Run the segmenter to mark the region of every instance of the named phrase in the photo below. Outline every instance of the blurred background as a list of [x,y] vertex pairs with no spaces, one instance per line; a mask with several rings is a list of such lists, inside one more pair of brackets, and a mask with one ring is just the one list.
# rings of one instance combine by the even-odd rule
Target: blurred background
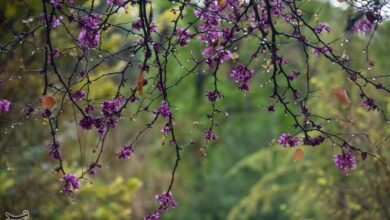
[[[390,173],[388,168],[371,158],[365,161],[358,158],[357,167],[348,176],[333,165],[333,155],[339,151],[328,142],[316,147],[301,147],[306,157],[301,161],[295,162],[291,159],[295,151],[279,146],[274,139],[283,132],[293,133],[292,122],[276,104],[276,112],[270,113],[265,108],[273,101],[268,97],[272,88],[268,85],[267,62],[260,56],[252,67],[256,76],[251,82],[252,90],[247,95],[239,91],[228,76],[234,62],[224,64],[219,72],[221,81],[220,88],[226,98],[217,102],[217,107],[225,113],[218,116],[219,124],[216,130],[220,138],[216,143],[206,144],[201,133],[210,126],[206,115],[212,109],[204,94],[212,87],[212,79],[208,73],[208,66],[202,66],[199,71],[181,82],[170,95],[175,107],[174,111],[179,141],[186,142],[191,140],[195,143],[184,150],[173,191],[177,206],[161,219],[206,220],[307,219],[390,219]],[[82,180],[82,186],[74,199],[60,192],[59,180],[61,176],[52,172],[57,164],[47,156],[47,145],[50,141],[48,124],[37,116],[14,124],[20,115],[19,109],[27,103],[37,105],[43,86],[40,74],[28,71],[42,66],[42,50],[36,49],[33,44],[26,43],[9,53],[0,53],[0,77],[5,83],[0,89],[0,98],[8,97],[13,103],[13,111],[0,117],[0,219],[5,218],[5,211],[17,214],[26,209],[30,211],[31,219],[141,219],[157,207],[153,196],[167,189],[175,156],[174,151],[161,136],[160,130],[164,123],[161,119],[136,145],[136,153],[127,160],[120,160],[112,157],[125,144],[131,141],[142,127],[152,119],[153,115],[143,114],[136,119],[128,117],[108,135],[103,167],[93,179]],[[311,56],[311,82],[318,91],[309,104],[313,112],[333,118],[321,124],[327,129],[349,135],[352,142],[385,159],[390,159],[387,140],[390,130],[379,113],[367,112],[360,106],[359,91],[348,81],[340,70],[322,58]],[[364,71],[365,76],[387,75],[390,67],[388,37],[390,33],[390,25],[385,22],[380,26],[371,43],[369,57],[376,65],[370,67],[366,60],[366,46],[369,35],[356,34],[347,41],[343,39],[335,42],[334,46],[338,51],[350,57],[353,66]],[[83,145],[92,156],[96,135],[76,130],[74,113],[70,110],[61,115],[59,136],[66,159],[65,168],[76,173],[81,173],[81,165],[78,135]],[[347,36],[346,27],[352,11],[324,1],[307,1],[302,6],[306,12],[305,17],[314,25],[321,21],[332,25],[334,32],[325,36],[326,40]],[[13,21],[16,29],[25,31],[32,23],[19,21],[39,14],[40,2],[31,0],[27,10],[22,1],[1,1],[0,6],[6,17]],[[175,4],[157,0],[154,4],[154,18],[160,31],[169,30],[173,16],[169,9]],[[302,53],[298,45],[290,44],[282,52],[294,68],[303,69]],[[116,90],[117,77],[97,82],[94,97],[110,97]],[[114,51],[124,40],[132,41],[136,36],[125,36],[119,31],[105,34],[105,49]],[[188,46],[177,51],[178,57],[186,66],[190,51],[198,55],[203,47],[196,40]],[[238,61],[248,59],[251,48],[259,42],[243,41],[237,47]],[[333,96],[332,91],[339,86],[345,88],[351,100],[351,105],[344,105]],[[112,19],[117,23],[138,15],[136,8],[128,7]],[[389,98],[373,90],[368,93],[376,97],[387,113],[390,109]],[[115,71],[123,64],[115,62],[108,62],[94,75],[98,76],[107,71]],[[176,65],[169,65],[169,72],[172,79],[178,79],[184,72]],[[6,42],[12,37],[3,24],[0,28],[0,42]],[[131,70],[127,73],[129,84],[135,85],[138,71]],[[183,23],[190,21],[194,18],[193,12],[187,9]],[[66,60],[73,58],[70,51],[65,56],[61,68],[67,70]],[[137,109],[135,105],[128,110],[128,116]],[[293,82],[300,87],[299,80]]]

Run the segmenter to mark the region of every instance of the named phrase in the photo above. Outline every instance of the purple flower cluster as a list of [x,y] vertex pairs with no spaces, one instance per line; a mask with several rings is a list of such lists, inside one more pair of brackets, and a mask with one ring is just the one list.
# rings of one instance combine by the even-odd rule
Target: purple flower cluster
[[61,2],[61,0],[50,0],[49,3],[55,8],[61,8],[62,7]]
[[11,102],[10,101],[6,99],[2,99],[1,101],[0,99],[0,113],[4,113],[9,112],[11,104]]
[[97,172],[98,169],[101,168],[101,165],[97,163],[93,162],[92,162],[89,167],[88,175],[89,174],[91,176],[95,176]]
[[272,0],[271,2],[270,0],[271,8],[271,14],[274,15],[281,15],[283,13],[284,9],[283,0]]
[[369,111],[374,111],[378,109],[378,106],[376,104],[374,99],[369,97],[366,97],[362,100],[361,105],[361,106],[365,108]]
[[[120,111],[123,106],[125,102],[124,98],[120,96],[120,97],[110,100],[105,100],[101,105],[102,110],[100,116],[92,116],[93,110],[93,106],[89,105],[85,108],[86,114],[79,122],[80,127],[86,130],[91,130],[94,125],[100,135],[105,133],[109,127],[114,128],[117,126],[120,116]],[[76,97],[80,98],[84,96],[83,92],[80,92]]]
[[49,109],[44,109],[42,113],[42,117],[45,118],[49,118],[52,114],[51,110]]
[[315,56],[320,56],[321,54],[325,54],[331,51],[331,48],[327,46],[325,46],[323,47],[318,49],[316,48],[312,48],[312,51]]
[[366,152],[361,152],[361,155],[360,155],[362,159],[362,160],[366,160],[368,156],[368,153]]
[[89,14],[84,17],[83,16],[79,22],[79,25],[81,29],[79,34],[78,37],[78,41],[83,49],[89,49],[97,46],[100,42],[100,38],[99,27],[101,20],[101,16],[96,14]]
[[165,212],[172,208],[175,208],[177,204],[175,200],[174,201],[173,196],[171,192],[167,192],[169,193],[165,193],[157,195],[156,196],[156,200],[160,207],[154,212],[145,217],[144,216],[144,220],[156,220],[160,218],[164,213]]
[[170,192],[166,193],[160,194],[156,196],[156,200],[161,207],[165,210],[167,210],[171,208],[175,208],[177,204],[173,198],[173,194]]
[[164,127],[161,129],[161,133],[164,135],[168,135],[168,133],[172,130],[172,126],[170,124],[166,123]]
[[79,22],[79,25],[81,29],[93,30],[97,30],[99,27],[101,20],[101,16],[97,14],[93,13],[91,13],[81,18]]
[[81,185],[76,175],[72,173],[68,173],[70,174],[66,174],[60,179],[63,189],[63,191],[69,193],[73,192],[73,190],[75,190],[79,189],[80,185]]
[[298,71],[293,70],[290,74],[287,75],[288,80],[292,81],[297,78],[300,74],[300,72]]
[[289,146],[290,147],[295,147],[301,144],[302,140],[302,138],[293,136],[291,134],[287,133],[284,133],[280,135],[278,139],[278,143],[284,146],[285,147]]
[[350,170],[354,168],[355,168],[356,164],[356,159],[354,155],[350,152],[346,152],[348,153],[343,153],[334,155],[334,161],[335,165],[341,169],[342,170]]
[[27,117],[31,116],[31,114],[35,111],[34,107],[30,104],[27,104],[24,110],[24,112]]
[[80,120],[79,125],[82,128],[86,130],[91,130],[95,122],[95,118],[94,117],[90,115],[86,115],[85,117]]
[[197,38],[201,41],[208,43],[212,43],[217,41],[218,39],[222,34],[218,27],[219,23],[219,19],[218,12],[220,11],[220,7],[218,5],[217,1],[212,1],[209,0],[205,1],[205,9],[198,9],[195,11],[195,15],[200,18],[202,22],[199,28],[201,33],[203,33]]
[[119,6],[119,7],[124,5],[124,0],[107,0],[107,4],[111,5],[112,6]]
[[89,31],[82,29],[79,34],[78,37],[78,41],[81,45],[83,49],[89,49],[95,47],[99,44],[100,40],[100,34],[97,30]]
[[133,21],[132,24],[132,28],[139,31],[140,29],[141,31],[142,25],[141,20],[135,20],[137,21]]
[[131,145],[127,145],[123,147],[118,155],[119,159],[123,160],[129,158],[131,155],[132,153],[133,155],[134,151]]
[[78,90],[72,95],[73,99],[77,101],[86,97],[86,92],[82,90]]
[[215,141],[219,139],[219,137],[215,132],[210,129],[206,131],[203,134],[203,136],[206,140],[211,141]]
[[161,105],[155,112],[155,113],[160,114],[165,118],[169,117],[171,113],[170,112],[167,102],[164,100],[163,100]]
[[117,126],[118,121],[118,117],[114,116],[108,117],[94,117],[89,115],[80,120],[79,124],[83,129],[88,130],[92,129],[92,125],[95,125],[95,127],[100,135],[102,135],[106,132],[109,127],[114,128]]
[[[270,26],[268,20],[268,12],[265,6],[261,7],[260,8],[261,14],[259,16],[260,19],[259,20],[255,19],[255,15],[254,13],[253,18],[254,16],[252,26],[254,28],[258,26],[260,26],[260,27],[265,34],[268,34],[270,29]],[[286,17],[285,20],[293,20]]]
[[60,26],[61,26],[61,21],[63,20],[63,16],[58,16],[60,17],[54,17],[52,21],[51,22],[51,26],[52,28],[56,28]]
[[216,46],[211,45],[207,47],[202,51],[202,56],[206,58],[207,58],[207,64],[211,67],[215,66],[215,64],[230,60],[232,56],[232,53],[228,50],[224,50],[222,46],[214,47]]
[[[303,35],[302,34],[300,31],[295,30],[292,32],[292,36],[293,36],[299,40],[299,41],[303,42],[307,42],[307,40],[305,36]],[[289,23],[288,21],[287,23]]]
[[352,28],[352,31],[355,32],[359,32],[363,34],[373,31],[375,26],[373,23],[366,19],[359,19]]
[[107,131],[107,128],[108,126],[104,118],[95,118],[94,121],[93,121],[96,128],[99,134],[102,135]]
[[376,22],[376,21],[380,22],[383,18],[381,14],[381,9],[379,8],[373,8],[375,9],[366,12],[365,16],[368,21],[372,23]]
[[159,218],[163,215],[162,214],[159,210],[156,210],[156,211],[152,213],[145,217],[144,216],[144,220],[156,220],[161,219]]
[[276,56],[276,60],[278,64],[288,65],[286,64],[288,64],[288,60],[283,56]]
[[60,151],[59,153],[59,148],[61,144],[59,141],[54,141],[54,142],[49,144],[48,146],[49,148],[49,153],[48,153],[52,158],[56,160],[60,160],[62,157]]
[[323,32],[323,31],[327,31],[325,32],[329,33],[333,30],[332,29],[329,25],[322,23],[320,23],[317,27],[316,26],[314,30],[315,32],[315,33],[319,34]]
[[178,41],[179,45],[184,46],[186,46],[188,43],[192,35],[191,35],[190,31],[189,31],[186,29],[181,28],[177,28],[173,34],[174,36],[178,36],[179,37]]
[[124,103],[125,103],[125,99],[124,98],[120,96],[120,97],[110,100],[106,100],[102,103],[101,108],[102,106],[102,112],[104,116],[111,116],[115,114],[118,114],[120,109],[121,109]]
[[317,136],[312,138],[313,137],[305,137],[303,140],[304,145],[315,146],[316,146],[324,142],[325,140],[326,139],[322,136],[321,135]]
[[224,97],[223,94],[218,91],[209,91],[206,93],[206,97],[207,96],[209,101],[211,102],[215,102],[218,98],[222,98]]
[[253,76],[254,72],[254,70],[250,69],[244,65],[238,64],[235,69],[232,70],[230,74],[231,77],[237,84],[238,82],[240,90],[245,91],[243,92],[248,92],[250,89],[248,82]]
[[54,58],[59,58],[61,55],[60,51],[57,49],[53,49],[51,53],[51,56]]
[[[217,2],[220,9],[220,14],[221,14],[226,17],[226,19],[233,22],[233,21],[237,21],[241,14],[240,10],[242,5],[242,1],[238,0],[227,0],[223,1],[221,0]],[[242,18],[241,16],[241,20],[245,20],[248,18]]]
[[312,52],[316,57],[317,55],[317,57],[321,55],[321,50],[314,48],[312,48]]
[[223,9],[229,6],[233,11],[234,16],[226,15],[227,20],[235,18],[236,14],[240,14],[238,7],[239,7],[239,2],[236,0],[226,0],[224,5],[219,5],[218,1],[208,0],[204,2],[206,8],[202,9],[200,8],[195,11],[195,15],[200,18],[202,22],[199,28],[201,33],[198,38],[199,41],[206,43],[206,48],[202,52],[203,57],[207,58],[207,64],[210,66],[215,66],[215,64],[224,62],[231,59],[231,52],[225,48],[227,43],[234,38],[234,31],[230,28],[224,28],[219,27],[219,22],[220,18],[217,14],[222,13]]

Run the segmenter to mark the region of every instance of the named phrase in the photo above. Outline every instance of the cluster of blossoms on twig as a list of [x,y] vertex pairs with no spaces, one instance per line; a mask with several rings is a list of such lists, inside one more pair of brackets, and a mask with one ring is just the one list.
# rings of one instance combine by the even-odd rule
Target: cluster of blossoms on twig
[[75,190],[79,189],[80,185],[81,185],[76,174],[70,173],[66,174],[61,178],[61,183],[63,187],[63,191],[67,193],[71,193]]
[[144,220],[156,220],[160,218],[163,214],[171,209],[176,207],[176,202],[173,198],[173,194],[170,192],[166,192],[168,193],[164,193],[156,195],[156,200],[159,205],[159,208],[155,211],[152,213],[144,217]]
[[11,106],[11,102],[9,100],[5,99],[1,100],[0,101],[0,111],[1,113],[5,113],[9,112]]

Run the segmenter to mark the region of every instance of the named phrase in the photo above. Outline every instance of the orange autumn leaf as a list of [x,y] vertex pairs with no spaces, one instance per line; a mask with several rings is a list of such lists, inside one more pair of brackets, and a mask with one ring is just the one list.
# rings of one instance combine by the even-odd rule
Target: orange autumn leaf
[[46,95],[48,96],[43,96],[41,99],[41,103],[44,109],[51,109],[56,103],[56,101],[54,97],[50,96]]
[[348,96],[345,90],[346,89],[341,88],[337,88],[333,90],[333,94],[337,99],[345,104],[350,104],[351,102],[351,101]]
[[304,159],[304,154],[302,150],[300,149],[296,149],[296,150],[292,158],[292,159],[294,162],[299,161]]
[[137,84],[137,90],[139,95],[142,96],[143,92],[144,81],[143,74],[142,70],[141,69],[138,75]]
[[226,3],[226,0],[218,0],[218,4],[220,7],[224,7]]

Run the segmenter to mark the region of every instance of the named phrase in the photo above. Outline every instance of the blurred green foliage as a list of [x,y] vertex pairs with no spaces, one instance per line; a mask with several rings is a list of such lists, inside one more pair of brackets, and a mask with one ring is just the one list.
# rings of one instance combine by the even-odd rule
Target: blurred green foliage
[[[263,83],[269,76],[263,65],[265,61],[259,58],[253,68],[257,71],[250,94],[243,94],[235,88],[229,77],[229,71],[235,63],[226,63],[220,67],[220,88],[225,98],[217,103],[218,108],[224,112],[218,116],[219,122],[217,129],[220,139],[216,144],[206,145],[201,134],[210,125],[206,115],[211,109],[204,95],[213,85],[206,66],[199,67],[197,74],[189,76],[176,86],[171,98],[176,107],[174,111],[179,141],[185,142],[191,139],[195,143],[184,150],[181,164],[173,191],[178,204],[177,208],[169,212],[163,219],[207,220],[302,219],[390,219],[388,205],[390,201],[390,171],[376,160],[371,158],[366,161],[358,160],[358,166],[348,177],[333,165],[332,156],[339,151],[328,142],[314,148],[302,146],[305,156],[304,161],[294,162],[290,159],[294,152],[277,145],[273,139],[283,132],[292,132],[291,121],[277,105],[274,113],[267,112],[264,107],[272,101],[268,96],[272,87]],[[137,143],[135,156],[128,160],[121,161],[111,158],[119,149],[136,135],[137,130],[152,118],[143,116],[135,120],[128,118],[108,136],[106,149],[109,153],[103,160],[108,161],[93,179],[86,179],[74,199],[60,193],[59,175],[51,173],[56,165],[48,158],[46,145],[49,141],[49,129],[40,120],[24,121],[14,129],[5,124],[0,124],[1,129],[7,128],[7,134],[0,134],[0,216],[7,211],[16,213],[28,208],[33,219],[138,219],[156,208],[154,195],[166,190],[174,160],[173,149],[163,143],[160,132],[162,120]],[[322,123],[328,129],[345,133],[361,133],[353,141],[385,159],[390,157],[385,138],[390,132],[379,114],[369,114],[360,107],[359,93],[345,78],[339,69],[320,58],[310,57],[312,84],[318,91],[309,104],[312,110],[339,119]],[[368,70],[363,51],[368,37],[356,36],[336,48],[350,54],[354,66],[366,70],[364,74],[384,73],[389,70],[387,37],[390,33],[390,26],[386,23],[380,27],[371,45],[370,56],[377,63],[373,69]],[[75,119],[71,111],[62,115],[63,130],[59,139],[64,141],[64,153],[72,159],[65,164],[67,169],[80,172],[79,167],[93,158],[93,147],[96,141],[96,135],[84,133],[80,135],[89,155],[85,160],[78,159],[79,149]],[[24,71],[23,80],[14,80],[9,82],[3,95],[21,103],[36,103],[42,88],[41,77]],[[307,11],[318,11],[318,15],[308,14],[311,24],[326,20],[335,30],[328,39],[343,35],[347,14],[323,2],[309,1],[303,4]],[[15,50],[9,58],[0,55],[2,78],[9,78],[16,73],[22,73],[21,63],[39,67],[41,59],[38,55],[26,60],[22,50],[32,50],[27,44],[26,48]],[[175,82],[183,73],[183,69],[192,65],[187,59],[190,53],[199,54],[203,46],[196,41],[187,47],[178,49],[177,58],[182,61],[182,66],[168,65],[171,83]],[[155,9],[155,19],[161,31],[171,28],[169,22],[173,17],[169,10],[174,4],[162,0]],[[111,80],[97,81],[92,96],[100,99],[116,92],[114,85],[117,80],[114,76]],[[122,40],[132,41],[134,37],[117,33],[106,33],[105,49],[114,51]],[[304,56],[296,44],[283,51],[293,68],[303,68],[302,61],[294,58]],[[351,106],[344,106],[333,97],[332,90],[339,86],[345,87],[352,101]],[[248,59],[255,41],[246,41],[239,45],[236,52],[240,55],[238,62]],[[14,19],[26,16],[20,12],[20,5],[7,4],[3,1],[0,6],[7,9],[7,16]],[[95,78],[124,64],[107,62],[104,68],[93,74]],[[113,18],[120,22],[127,16],[136,16],[136,10],[130,8]],[[135,84],[137,71],[128,71],[129,84]],[[190,10],[186,12],[182,25],[194,18]],[[379,103],[386,106],[390,97],[383,96],[378,99]],[[206,158],[199,152],[200,148],[208,150]],[[1,41],[10,37],[5,34],[0,36]],[[135,111],[135,106],[129,109],[130,113]],[[172,57],[171,63],[175,63],[176,58]],[[68,55],[73,56],[71,50]]]

